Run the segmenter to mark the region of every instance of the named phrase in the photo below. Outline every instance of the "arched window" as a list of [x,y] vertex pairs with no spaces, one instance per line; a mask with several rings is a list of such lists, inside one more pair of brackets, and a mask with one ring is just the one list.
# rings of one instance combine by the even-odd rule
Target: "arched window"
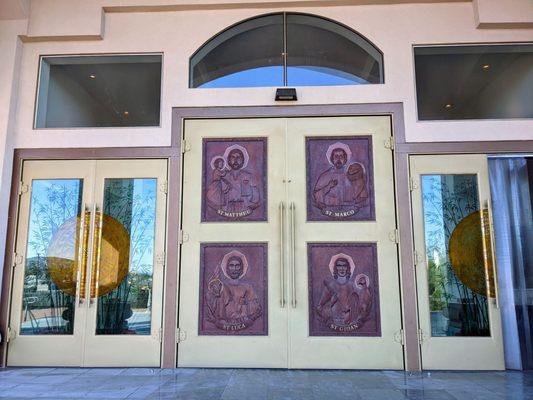
[[203,45],[190,59],[190,88],[248,87],[257,86],[308,86],[374,84],[383,83],[383,56],[379,49],[359,34],[343,25],[317,16],[295,13],[280,13],[261,16],[241,22],[223,31]]

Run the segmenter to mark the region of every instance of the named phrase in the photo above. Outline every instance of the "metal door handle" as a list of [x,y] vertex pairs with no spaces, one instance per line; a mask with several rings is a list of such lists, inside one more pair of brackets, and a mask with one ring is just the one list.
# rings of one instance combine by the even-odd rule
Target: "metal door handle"
[[90,298],[89,306],[93,304],[98,296],[98,287],[99,277],[100,263],[102,235],[103,216],[103,212],[98,210],[97,206],[95,205],[93,210],[95,217],[95,224],[93,234],[93,253],[91,277]]
[[490,253],[492,261],[491,266],[493,273],[493,281],[495,300],[495,305],[498,310],[499,308],[499,295],[497,275],[496,262],[495,245],[494,230],[492,210],[492,206],[489,198],[486,202],[487,213],[488,219],[488,229],[490,249]]
[[285,226],[284,215],[285,207],[283,201],[279,203],[280,223],[280,282],[280,304],[281,308],[285,308],[285,251],[284,232]]
[[79,251],[79,265],[77,281],[78,300],[78,304],[82,305],[85,299],[86,293],[86,280],[88,253],[88,243],[90,227],[91,213],[86,205],[84,211],[81,218],[81,225],[80,229],[81,233]]
[[296,242],[295,237],[296,233],[295,224],[295,205],[292,201],[290,205],[291,231],[291,264],[290,262],[291,268],[291,304],[292,308],[296,308],[297,303],[296,296],[296,284],[295,261],[295,244]]

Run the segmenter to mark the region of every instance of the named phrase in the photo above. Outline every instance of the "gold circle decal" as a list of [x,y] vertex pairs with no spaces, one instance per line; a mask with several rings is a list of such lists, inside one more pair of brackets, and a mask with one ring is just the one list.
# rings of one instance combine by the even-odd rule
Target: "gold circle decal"
[[130,237],[128,232],[118,220],[104,213],[102,229],[102,239],[98,280],[98,297],[102,296],[110,292],[120,285],[127,275],[129,270],[130,246]]
[[[119,286],[126,277],[129,271],[130,239],[129,233],[117,219],[104,214],[103,218],[99,268],[98,277],[98,297],[103,296]],[[80,221],[80,217],[74,217],[64,222],[57,230],[50,241],[47,253],[47,264],[51,279],[58,287],[62,291],[72,296],[76,296],[76,284],[79,265],[79,232],[78,228]],[[97,252],[93,252],[93,257],[97,257]]]
[[74,217],[65,221],[56,231],[53,235],[47,250],[47,265],[50,276],[52,280],[60,290],[69,295],[76,296],[76,287],[79,259],[79,231],[77,228],[80,222],[80,217]]
[[487,272],[489,277],[490,287],[490,297],[494,297],[494,288],[492,283],[494,279],[492,267],[486,267],[492,265],[491,251],[487,251],[488,257],[487,264],[484,259],[485,250],[483,242],[483,232],[481,222],[481,215],[480,211],[475,211],[462,219],[452,232],[449,242],[449,258],[454,272],[460,281],[474,292],[483,296],[487,296]]

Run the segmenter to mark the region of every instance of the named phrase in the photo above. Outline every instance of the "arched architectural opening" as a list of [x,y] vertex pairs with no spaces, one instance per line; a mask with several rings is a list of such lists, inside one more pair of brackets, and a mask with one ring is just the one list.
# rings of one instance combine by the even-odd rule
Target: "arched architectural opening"
[[232,26],[213,37],[194,53],[190,60],[190,75],[189,84],[190,88],[273,86],[316,86],[374,84],[383,83],[383,53],[368,40],[348,27],[333,21],[312,15],[296,13],[275,13],[261,16],[246,20]]

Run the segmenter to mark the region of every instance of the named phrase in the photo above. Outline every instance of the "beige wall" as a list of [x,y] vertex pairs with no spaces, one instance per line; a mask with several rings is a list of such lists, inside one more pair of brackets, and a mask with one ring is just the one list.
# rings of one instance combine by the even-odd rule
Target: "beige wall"
[[[21,74],[20,99],[14,145],[18,147],[35,147],[120,146],[127,142],[133,146],[166,145],[170,143],[171,108],[176,106],[257,105],[274,105],[274,88],[204,89],[188,89],[188,58],[202,43],[227,26],[246,18],[263,13],[282,10],[296,10],[325,16],[351,26],[375,43],[385,54],[385,85],[334,87],[298,87],[299,104],[391,102],[403,102],[405,107],[406,137],[412,141],[486,140],[521,139],[531,138],[533,121],[417,122],[412,47],[417,44],[434,44],[533,41],[533,29],[476,29],[473,3],[468,2],[424,4],[366,5],[355,6],[253,9],[121,13],[109,12],[105,14],[105,27],[89,31],[95,20],[93,6],[87,14],[87,26],[80,22],[80,1],[75,0],[72,9],[81,34],[104,31],[103,40],[25,42]],[[42,54],[106,53],[104,52],[164,52],[162,114],[161,128],[138,128],[39,130],[32,129],[38,58]],[[30,20],[30,31],[39,25],[39,34],[46,37],[57,34],[66,35],[67,24],[58,24],[58,11],[51,5],[62,1],[40,0],[48,7],[35,22]],[[62,13],[62,21],[70,21],[69,14]],[[75,34],[74,28],[68,28],[68,34]],[[71,9],[65,6],[65,13]],[[32,17],[35,10],[32,4]]]
[[29,14],[30,4],[30,0],[2,0],[0,3],[0,20],[6,20],[27,19]]
[[483,28],[506,27],[524,27],[533,28],[533,1],[529,0],[474,0],[476,16],[476,21],[479,27]]
[[[417,122],[412,45],[424,44],[533,42],[533,14],[528,16],[527,0],[488,0],[410,3],[406,1],[351,1],[351,5],[324,6],[320,0],[272,0],[268,2],[257,0],[238,1],[192,0],[187,2],[178,0],[32,0],[29,22],[25,21],[0,21],[0,143],[0,159],[6,159],[2,169],[0,208],[0,243],[3,242],[10,174],[11,148],[125,146],[164,146],[170,143],[172,107],[189,106],[227,106],[274,105],[274,88],[188,89],[188,57],[203,43],[222,29],[243,19],[268,12],[281,11],[309,12],[336,20],[353,28],[369,39],[384,52],[385,85],[329,87],[298,87],[298,104],[324,104],[404,102],[406,137],[411,141],[500,140],[533,139],[533,120]],[[160,52],[164,53],[161,119],[161,127],[152,128],[51,129],[33,130],[33,118],[39,56],[53,54],[114,53]],[[16,66],[17,34],[22,34],[20,69]],[[478,29],[480,22],[498,22],[493,28]],[[497,2],[506,4],[505,12],[498,11]],[[514,27],[516,22],[522,23],[521,30]],[[4,139],[7,131],[9,140]]]
[[[13,136],[16,114],[16,107],[18,88],[18,82],[22,49],[18,35],[25,32],[27,25],[27,20],[0,20],[0,53],[1,57],[0,64],[0,244],[0,260],[4,259],[6,227],[8,198],[9,199],[12,168],[14,134]],[[2,276],[0,273],[0,288],[1,286]]]

